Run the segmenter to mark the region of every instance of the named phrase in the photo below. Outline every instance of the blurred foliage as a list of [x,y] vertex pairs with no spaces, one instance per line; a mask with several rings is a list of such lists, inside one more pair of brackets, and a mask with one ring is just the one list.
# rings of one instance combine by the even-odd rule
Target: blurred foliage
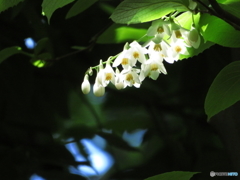
[[[85,11],[71,18],[65,20],[66,15],[72,6],[68,5],[56,10],[52,15],[50,26],[47,22],[47,18],[41,15],[41,0],[26,0],[0,14],[1,23],[0,32],[0,48],[14,48],[15,52],[20,46],[25,53],[16,54],[7,59],[0,64],[0,155],[0,177],[4,180],[25,180],[35,173],[49,180],[79,180],[87,178],[69,173],[68,166],[76,167],[80,164],[89,164],[89,162],[77,162],[65,146],[66,140],[70,138],[77,142],[84,138],[92,138],[96,133],[108,141],[106,149],[115,159],[115,163],[111,169],[102,179],[123,180],[141,180],[164,172],[175,171],[189,171],[202,173],[194,175],[192,179],[201,180],[211,179],[209,171],[225,172],[234,170],[228,153],[216,130],[207,123],[203,108],[205,96],[210,85],[217,73],[226,65],[235,60],[235,50],[215,45],[197,56],[174,64],[175,65],[166,64],[168,75],[161,75],[157,81],[147,80],[143,83],[141,89],[129,88],[119,91],[113,87],[109,87],[105,96],[98,98],[91,94],[84,96],[81,91],[81,85],[86,69],[98,63],[100,58],[106,60],[109,56],[118,54],[122,50],[123,44],[109,44],[95,43],[98,37],[112,25],[105,7],[116,7],[121,1],[107,1],[95,3]],[[132,132],[138,129],[148,129],[139,148],[132,147],[121,138],[124,131]],[[38,44],[34,50],[25,49],[24,38],[32,37]],[[44,67],[40,68],[33,66],[39,57],[46,57]],[[84,151],[84,147],[79,143],[82,154],[87,157],[88,153]],[[73,46],[84,47],[77,50],[72,49]],[[112,130],[112,133],[105,133],[103,129]]]

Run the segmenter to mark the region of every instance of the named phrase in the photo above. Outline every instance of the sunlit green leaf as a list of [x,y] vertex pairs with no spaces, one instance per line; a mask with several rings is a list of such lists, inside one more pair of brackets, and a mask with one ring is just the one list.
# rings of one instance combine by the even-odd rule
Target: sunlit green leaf
[[70,18],[79,14],[87,9],[99,0],[79,0],[76,2],[75,3],[68,12],[66,16],[66,19]]
[[200,25],[202,34],[205,41],[210,41],[223,46],[230,47],[240,47],[240,31],[235,30],[233,27],[221,19],[215,16],[212,16],[208,14],[202,14],[200,20]]
[[180,26],[184,28],[190,30],[193,23],[193,19],[196,26],[197,24],[198,26],[198,23],[200,19],[200,13],[196,14],[192,14],[192,13],[188,11],[186,12],[185,12],[180,15],[175,19],[177,23],[179,23]]
[[125,0],[116,8],[111,17],[114,22],[124,24],[129,24],[146,22],[150,21],[155,20],[172,12],[176,10],[180,11],[179,12],[187,10],[187,7],[183,4],[181,0],[164,1],[154,0]]
[[21,47],[16,46],[12,47],[6,48],[0,51],[0,63],[1,63],[5,60],[11,56],[15,54],[21,53]]
[[125,26],[117,25],[119,24],[114,24],[110,27],[98,38],[97,43],[102,44],[119,43],[123,43],[132,41],[137,40],[144,36],[146,33],[147,29],[134,27]]
[[200,173],[198,172],[192,172],[176,171],[172,171],[174,172],[169,172],[165,173],[150,177],[144,180],[190,180],[191,177],[195,174]]
[[234,104],[238,101],[240,100],[240,61],[235,61],[237,62],[233,62],[225,67],[220,72],[214,80],[208,91],[205,101],[205,112],[208,116],[208,120],[209,119],[221,111],[229,107]]
[[9,8],[14,6],[23,1],[25,0],[0,0],[0,12],[4,11]]
[[49,23],[50,23],[50,19],[55,10],[57,10],[57,9],[67,5],[68,4],[74,1],[75,0],[43,0],[42,6],[42,10],[45,15],[47,16],[48,22]]

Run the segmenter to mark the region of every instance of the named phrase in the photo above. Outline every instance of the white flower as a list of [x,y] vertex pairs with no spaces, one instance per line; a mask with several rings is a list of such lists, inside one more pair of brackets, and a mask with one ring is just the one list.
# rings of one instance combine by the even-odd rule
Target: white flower
[[124,70],[120,73],[122,74],[122,78],[124,85],[124,89],[127,86],[131,87],[134,86],[138,88],[139,88],[141,83],[139,79],[139,77],[137,73],[139,73],[140,70],[138,69],[134,69],[134,68],[130,70],[125,71],[127,70]]
[[167,55],[167,50],[169,49],[169,45],[167,45],[167,44],[164,40],[162,41],[161,42],[156,44],[157,43],[151,42],[149,44],[148,51],[150,58],[153,58],[160,62],[164,61],[163,60],[163,57],[164,59]]
[[144,63],[146,60],[146,58],[144,54],[148,53],[147,52],[147,50],[141,46],[138,42],[134,41],[130,44],[130,48],[129,51],[131,55],[132,58],[139,61],[140,63]]
[[121,64],[124,69],[127,70],[131,69],[136,64],[137,60],[142,63],[146,61],[145,55],[143,55],[147,53],[147,50],[140,45],[135,41],[134,41],[130,44],[130,48],[128,49],[124,48],[124,49],[120,55],[116,58],[113,64],[113,67],[116,67]]
[[150,58],[146,63],[141,65],[140,81],[142,81],[146,78],[144,77],[149,77],[153,79],[154,80],[156,80],[158,77],[160,73],[167,74],[167,72],[161,60],[160,62],[159,60],[154,58]]
[[199,47],[201,40],[201,39],[198,32],[196,28],[192,27],[192,29],[191,29],[189,34],[188,35],[188,39],[187,43],[196,49]]
[[82,92],[85,94],[88,94],[90,91],[90,84],[88,79],[89,79],[88,75],[87,74],[84,76],[84,80],[82,84],[81,85]]
[[123,89],[124,88],[123,77],[118,68],[116,68],[116,74],[115,83],[115,87],[119,90]]
[[123,68],[127,70],[134,66],[135,66],[135,65],[137,61],[134,57],[133,59],[131,55],[132,52],[128,49],[129,50],[124,49],[120,55],[116,58],[113,64],[113,67],[116,67],[120,65],[121,64]]
[[176,24],[173,22],[171,24],[172,35],[171,36],[171,40],[174,42],[179,41],[177,40],[182,39],[186,40],[189,33],[189,31]]
[[178,60],[180,55],[180,54],[187,55],[189,54],[187,50],[185,42],[183,40],[179,39],[178,41],[171,43],[171,47],[168,50],[167,57],[164,58],[166,62],[167,61],[169,63],[173,63],[173,62]]
[[166,35],[170,36],[170,32],[168,24],[168,22],[164,21],[161,19],[153,21],[151,26],[149,28],[147,32],[147,35],[150,36],[155,36],[155,38],[159,38],[161,39]]
[[101,84],[105,87],[109,84],[110,80],[114,85],[115,83],[115,74],[111,66],[110,67],[110,62],[108,59],[106,66],[103,70],[99,70],[102,71],[98,73],[101,73],[101,79],[102,83]]

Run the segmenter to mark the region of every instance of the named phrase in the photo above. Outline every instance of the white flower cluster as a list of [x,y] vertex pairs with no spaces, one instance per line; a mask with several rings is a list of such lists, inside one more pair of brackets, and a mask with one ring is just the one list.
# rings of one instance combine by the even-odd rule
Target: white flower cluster
[[[153,21],[150,27],[147,32],[147,36],[152,37],[151,39],[142,46],[136,41],[125,45],[123,51],[115,58],[110,57],[105,63],[105,68],[104,63],[100,62],[99,66],[95,67],[97,70],[97,74],[94,86],[93,87],[93,92],[95,96],[103,96],[105,92],[105,88],[110,82],[115,85],[118,90],[126,88],[127,86],[131,87],[134,86],[139,88],[142,82],[146,77],[150,77],[151,79],[156,80],[160,73],[167,74],[166,70],[163,63],[165,61],[171,64],[178,60],[181,54],[188,55],[187,47],[199,48],[200,41],[200,37],[198,32],[193,26],[191,30],[186,30],[179,25],[171,21],[165,21],[161,19],[159,20]],[[89,74],[92,74],[88,71],[85,76],[82,85],[82,90],[84,94],[88,94],[90,91],[90,84],[88,80]]]

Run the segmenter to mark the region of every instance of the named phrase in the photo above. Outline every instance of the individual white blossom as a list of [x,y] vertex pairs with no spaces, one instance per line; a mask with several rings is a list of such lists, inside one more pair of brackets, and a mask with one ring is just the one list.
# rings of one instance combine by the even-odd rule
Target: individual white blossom
[[171,30],[172,34],[171,37],[171,41],[175,42],[179,40],[179,39],[183,39],[186,40],[188,36],[189,33],[190,32],[179,25],[173,22],[171,24]]
[[153,21],[151,26],[149,28],[147,32],[147,35],[150,36],[155,36],[154,39],[155,39],[154,42],[158,43],[157,40],[163,39],[166,35],[169,36],[170,36],[170,30],[168,25],[169,23],[161,19]]
[[131,87],[134,86],[138,88],[139,88],[141,83],[139,77],[138,73],[141,71],[138,69],[133,68],[129,70],[124,70],[121,72],[122,76],[122,78],[124,85],[124,89],[127,86]]
[[110,64],[110,61],[108,60],[106,65],[104,69],[99,71],[101,71],[101,79],[102,83],[101,84],[105,87],[109,84],[110,80],[114,85],[115,83],[115,74]]
[[160,73],[167,74],[167,72],[164,66],[162,61],[158,61],[160,60],[153,57],[151,58],[145,63],[141,65],[141,70],[140,77],[139,77],[141,82],[142,81],[146,78],[144,77],[149,77],[153,79],[154,80],[156,80],[158,77]]
[[163,60],[163,58],[167,57],[167,50],[171,47],[163,40],[159,43],[154,43],[153,41],[149,43],[148,51],[150,59],[151,58],[155,58],[153,59],[160,61],[158,62],[162,62]]
[[171,46],[168,50],[167,57],[164,58],[166,62],[171,63],[171,64],[175,62],[173,61],[178,61],[180,54],[187,55],[189,54],[187,50],[186,43],[181,39],[177,40],[176,42],[172,42],[171,45]]
[[139,61],[140,63],[144,63],[146,60],[145,54],[147,53],[147,50],[141,46],[138,42],[134,41],[131,44],[130,42],[130,47],[129,51],[131,55],[132,58]]
[[82,92],[85,94],[88,94],[90,91],[90,84],[88,79],[89,79],[88,75],[86,74],[84,77],[83,83],[81,85]]
[[137,59],[133,58],[132,57],[132,51],[128,49],[124,49],[121,53],[115,60],[113,64],[113,67],[117,67],[118,66],[121,64],[124,69],[127,70],[134,66],[135,66],[135,65],[137,61]]

